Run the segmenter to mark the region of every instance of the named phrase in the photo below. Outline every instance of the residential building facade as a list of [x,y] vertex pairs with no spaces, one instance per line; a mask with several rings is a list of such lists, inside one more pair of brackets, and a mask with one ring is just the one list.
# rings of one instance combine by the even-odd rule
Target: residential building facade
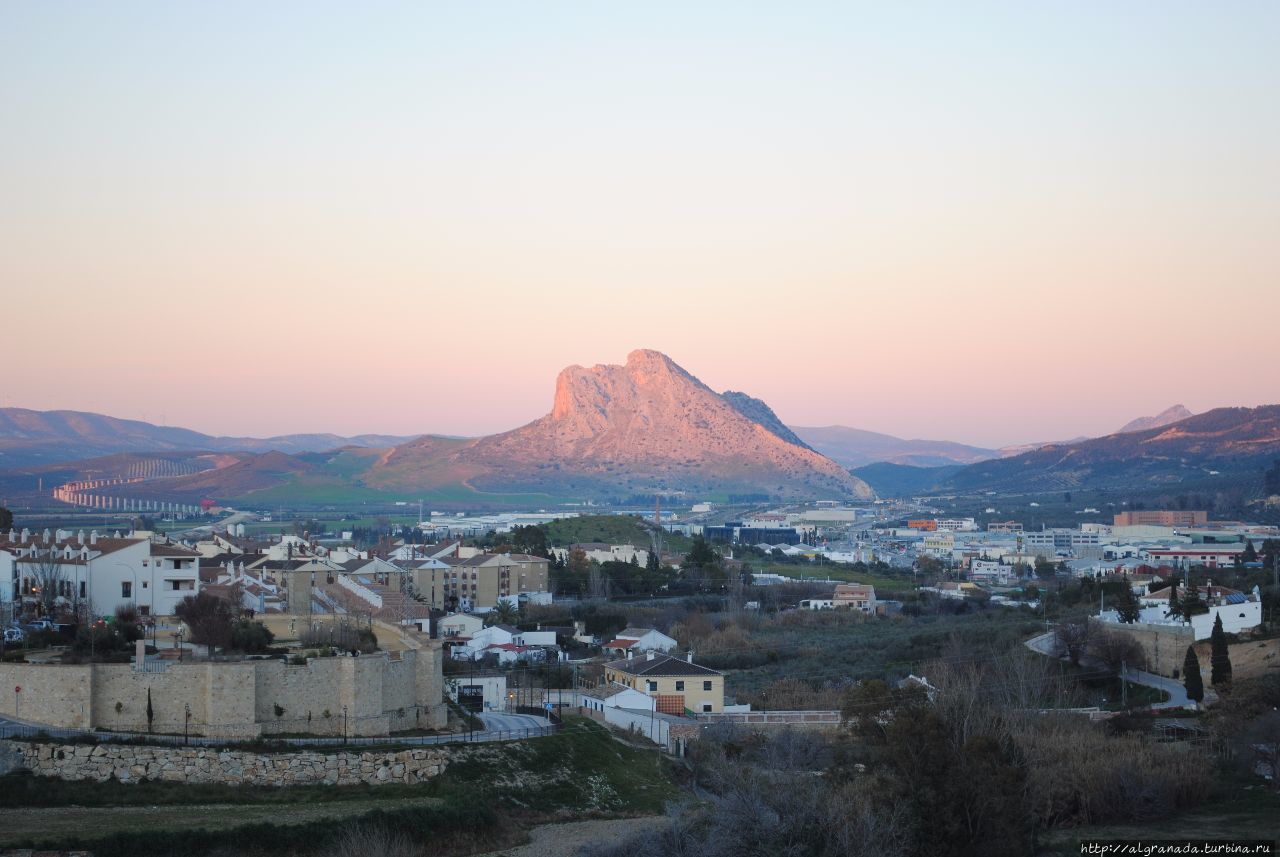
[[671,714],[720,712],[724,710],[724,677],[722,673],[692,662],[692,654],[683,659],[650,652],[644,655],[605,664],[604,677],[606,682],[624,685],[653,697],[658,711]]

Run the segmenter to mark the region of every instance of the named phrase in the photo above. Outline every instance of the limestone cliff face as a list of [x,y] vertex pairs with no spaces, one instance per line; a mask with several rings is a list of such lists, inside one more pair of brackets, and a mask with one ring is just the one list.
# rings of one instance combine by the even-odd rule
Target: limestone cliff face
[[512,431],[472,441],[447,452],[424,440],[399,447],[386,461],[388,483],[400,482],[391,471],[428,469],[466,475],[470,484],[492,490],[514,487],[572,491],[592,487],[621,494],[654,490],[706,491],[720,489],[785,496],[870,498],[871,488],[828,458],[786,439],[749,417],[664,355],[654,350],[632,351],[624,365],[571,366],[562,371],[557,379],[552,409],[547,416]]

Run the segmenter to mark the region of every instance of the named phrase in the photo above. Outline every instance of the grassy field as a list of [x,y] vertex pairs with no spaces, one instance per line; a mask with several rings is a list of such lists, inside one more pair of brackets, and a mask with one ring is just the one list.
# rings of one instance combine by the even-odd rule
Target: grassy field
[[384,490],[370,488],[339,477],[320,476],[299,478],[236,498],[235,503],[256,508],[280,505],[298,508],[324,506],[354,506],[364,504],[387,505],[398,500],[416,503],[419,499],[431,507],[446,506],[448,511],[473,510],[488,508],[536,508],[560,506],[576,499],[539,493],[492,493],[481,491],[460,483],[443,485],[426,489]]
[[873,585],[876,589],[878,597],[893,597],[893,594],[914,591],[918,584],[911,576],[892,577],[865,572],[855,571],[847,566],[829,563],[806,563],[802,564],[778,563],[747,558],[747,561],[756,573],[771,573],[798,579],[804,578],[821,580],[829,578],[838,581]]
[[266,824],[277,826],[296,826],[322,821],[355,818],[377,809],[392,810],[440,803],[420,798],[395,799],[373,798],[316,802],[281,802],[253,805],[239,803],[93,807],[79,806],[5,808],[4,824],[0,826],[0,846],[11,846],[21,843],[75,839],[92,830],[94,838],[151,831],[188,831],[223,827],[232,818],[235,826]]
[[[557,520],[547,524],[548,536],[553,545],[562,546],[576,543],[597,542],[612,544],[627,544],[646,549],[651,545],[651,529],[643,523],[640,517],[628,515],[586,515],[578,517]],[[689,550],[693,540],[679,534],[663,533],[663,543],[667,550],[681,554]]]
[[0,806],[5,806],[0,832],[0,847],[87,848],[100,855],[313,852],[325,848],[348,824],[372,824],[404,832],[416,841],[436,843],[437,853],[462,854],[508,846],[524,840],[524,827],[551,819],[659,812],[676,795],[669,764],[654,754],[615,742],[603,728],[585,719],[569,719],[562,733],[532,741],[452,746],[450,764],[440,776],[424,785],[332,786],[265,788],[154,783],[134,784],[49,781],[23,772],[0,777]]
[[1011,610],[993,609],[978,613],[894,618],[865,618],[851,611],[826,611],[814,614],[798,614],[784,622],[768,622],[750,634],[750,649],[721,655],[709,653],[699,660],[711,667],[728,670],[726,694],[753,693],[771,682],[785,678],[802,679],[817,687],[847,684],[858,679],[901,676],[920,671],[925,663],[942,655],[954,641],[975,653],[1006,650],[1029,633],[1028,619]]

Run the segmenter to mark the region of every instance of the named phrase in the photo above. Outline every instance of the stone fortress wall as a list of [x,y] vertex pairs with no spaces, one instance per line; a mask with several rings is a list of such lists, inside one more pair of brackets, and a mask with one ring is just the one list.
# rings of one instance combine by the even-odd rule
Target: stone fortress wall
[[[184,732],[230,738],[246,738],[285,733],[342,736],[383,736],[403,730],[443,728],[448,712],[443,698],[442,657],[440,645],[417,635],[404,634],[414,648],[365,655],[307,659],[306,665],[293,665],[279,659],[168,663],[154,671],[139,671],[131,664],[60,665],[48,664],[0,664],[0,715],[52,727],[180,734]],[[148,693],[153,716],[150,725],[147,718]]]
[[117,781],[128,784],[144,780],[170,782],[265,786],[380,784],[398,783],[409,784],[422,783],[441,773],[449,764],[449,748],[421,748],[391,752],[297,752],[268,754],[226,749],[143,746],[114,744],[74,745],[12,741],[0,746],[0,774],[23,767],[37,775],[69,780]]
[[1184,662],[1186,649],[1195,644],[1194,629],[1189,625],[1152,625],[1103,622],[1092,619],[1094,629],[1126,634],[1141,646],[1146,656],[1145,670],[1165,676],[1171,676],[1175,669],[1180,671]]

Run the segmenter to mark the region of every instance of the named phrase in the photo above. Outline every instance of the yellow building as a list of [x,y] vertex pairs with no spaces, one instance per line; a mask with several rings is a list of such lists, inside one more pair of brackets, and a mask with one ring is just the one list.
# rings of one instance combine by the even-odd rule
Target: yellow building
[[724,677],[722,673],[692,662],[692,654],[683,659],[652,652],[632,658],[605,663],[605,680],[631,687],[655,698],[658,711],[671,714],[722,712],[724,708]]

